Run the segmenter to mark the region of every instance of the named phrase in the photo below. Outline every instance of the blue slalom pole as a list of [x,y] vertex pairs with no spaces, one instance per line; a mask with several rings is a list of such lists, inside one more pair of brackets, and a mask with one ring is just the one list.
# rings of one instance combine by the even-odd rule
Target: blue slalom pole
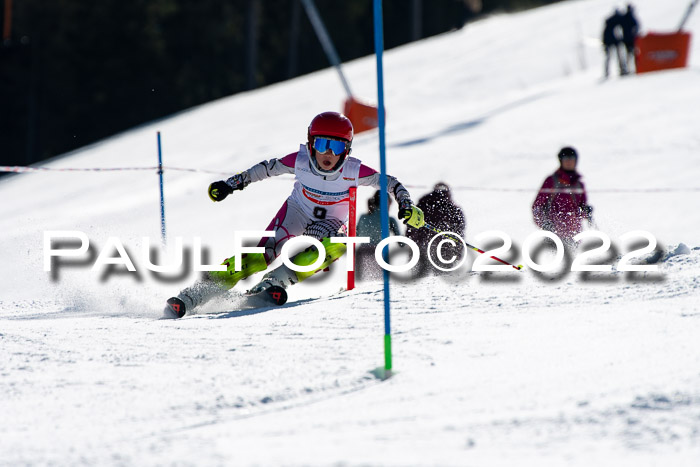
[[161,225],[161,241],[164,246],[166,245],[166,233],[165,220],[164,197],[163,177],[162,158],[161,135],[160,130],[157,133],[158,163],[158,169],[160,189],[160,203]]
[[[379,144],[380,158],[380,198],[381,232],[383,240],[389,236],[389,226],[388,205],[385,140],[385,120],[383,78],[383,23],[382,0],[374,0],[374,23],[375,49],[377,65],[378,115]],[[390,316],[390,303],[389,272],[385,268],[383,272],[384,286],[384,310],[385,332],[384,340],[385,360],[385,368],[388,376],[392,367],[391,333]],[[382,253],[385,262],[388,262],[388,247],[385,247]]]

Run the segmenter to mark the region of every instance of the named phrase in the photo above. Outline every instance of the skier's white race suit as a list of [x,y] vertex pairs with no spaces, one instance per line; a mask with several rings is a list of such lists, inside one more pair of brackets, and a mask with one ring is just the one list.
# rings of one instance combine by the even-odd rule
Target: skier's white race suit
[[[280,254],[283,244],[293,236],[306,235],[320,240],[326,237],[339,236],[348,219],[349,205],[349,191],[350,187],[365,186],[380,187],[380,174],[375,170],[363,164],[357,159],[350,156],[338,173],[328,176],[317,175],[312,169],[308,146],[302,143],[298,152],[261,162],[241,173],[246,181],[255,182],[283,174],[294,174],[296,178],[292,192],[276,215],[272,220],[266,230],[275,232],[275,237],[263,238],[258,245],[265,248],[265,259],[268,265]],[[410,194],[395,177],[387,176],[387,188],[399,204],[406,199],[410,199]]]

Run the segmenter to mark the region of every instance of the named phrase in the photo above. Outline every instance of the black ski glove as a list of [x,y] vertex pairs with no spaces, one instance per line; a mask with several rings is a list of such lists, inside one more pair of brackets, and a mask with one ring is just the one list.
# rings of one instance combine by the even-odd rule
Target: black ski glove
[[215,202],[221,201],[234,191],[225,181],[217,181],[210,184],[208,189],[208,193],[211,200]]
[[246,173],[240,173],[231,177],[225,181],[217,181],[210,184],[208,191],[210,199],[216,202],[221,201],[236,190],[243,190],[250,182],[249,175]]

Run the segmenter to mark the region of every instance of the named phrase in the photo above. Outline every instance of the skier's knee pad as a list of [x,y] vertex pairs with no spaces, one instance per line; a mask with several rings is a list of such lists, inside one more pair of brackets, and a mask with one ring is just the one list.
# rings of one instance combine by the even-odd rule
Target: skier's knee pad
[[[333,262],[344,255],[348,247],[343,243],[332,243],[329,237],[321,239],[321,242],[325,250],[325,257],[323,263],[317,268],[312,271],[306,272],[295,271],[299,282],[313,275],[317,272],[326,268]],[[292,260],[293,263],[300,266],[309,266],[317,261],[319,252],[314,246],[311,247],[296,255]]]
[[241,258],[241,263],[240,270],[236,272],[234,257],[230,257],[221,264],[228,266],[225,271],[210,271],[209,276],[216,284],[225,289],[229,289],[235,286],[238,281],[258,272],[263,271],[268,268],[263,253],[253,253],[249,254],[243,254]]

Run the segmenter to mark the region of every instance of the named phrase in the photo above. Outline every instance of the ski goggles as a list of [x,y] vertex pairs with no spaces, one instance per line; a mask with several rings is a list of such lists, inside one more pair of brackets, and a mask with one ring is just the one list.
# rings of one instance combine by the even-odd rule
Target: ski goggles
[[325,153],[329,148],[334,155],[338,156],[344,154],[347,150],[348,143],[344,141],[335,140],[323,137],[315,137],[313,146],[315,150],[321,153]]

